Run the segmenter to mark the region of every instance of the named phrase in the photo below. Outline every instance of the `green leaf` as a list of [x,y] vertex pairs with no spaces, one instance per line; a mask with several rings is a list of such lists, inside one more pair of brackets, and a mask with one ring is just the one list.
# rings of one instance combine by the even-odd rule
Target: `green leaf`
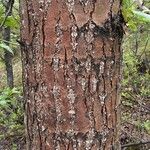
[[[2,15],[0,17],[0,24],[4,23],[3,22],[5,20],[5,21],[4,26],[6,27],[10,27],[10,28],[14,29],[19,27],[19,22],[18,24],[19,19],[16,15],[16,20],[13,16],[9,16],[6,18],[6,21],[5,19],[6,16]],[[17,22],[17,20],[18,20],[18,21]]]
[[123,7],[127,8],[135,6],[132,4],[134,4],[133,0],[122,0]]
[[127,24],[127,25],[132,31],[136,31],[137,30],[137,26],[133,20],[129,20]]
[[11,50],[10,46],[6,45],[5,43],[1,43],[0,46],[0,48],[2,48],[8,51],[12,54],[14,54],[12,48]]
[[4,106],[8,103],[4,100],[1,100],[0,103],[0,105]]
[[133,10],[134,15],[138,18],[137,19],[141,21],[150,23],[150,15],[140,11]]
[[132,31],[136,31],[137,30],[139,25],[146,25],[146,23],[150,23],[150,15],[144,12],[145,11],[140,11],[138,10],[138,6],[135,2],[134,0],[122,0],[122,12],[124,19],[127,24],[127,25]]
[[150,120],[146,120],[148,121],[144,122],[144,128],[148,131],[146,132],[150,133]]
[[0,16],[2,16],[4,12],[4,9],[1,5],[0,7]]
[[5,26],[12,28],[17,28],[18,27],[18,23],[14,18],[13,16],[8,16],[5,23]]

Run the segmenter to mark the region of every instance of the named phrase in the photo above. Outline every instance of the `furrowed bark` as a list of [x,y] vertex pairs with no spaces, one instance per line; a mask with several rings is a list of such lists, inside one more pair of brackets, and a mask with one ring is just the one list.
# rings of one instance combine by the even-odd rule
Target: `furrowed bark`
[[21,0],[22,20],[21,39],[24,44],[22,46],[23,73],[24,83],[25,111],[25,116],[27,140],[27,150],[34,150],[111,150],[113,149],[120,150],[119,137],[119,95],[121,75],[121,70],[122,52],[120,47],[123,33],[122,26],[122,20],[120,12],[120,1],[98,0],[64,0],[60,1],[54,0],[42,0],[38,1],[26,0]]

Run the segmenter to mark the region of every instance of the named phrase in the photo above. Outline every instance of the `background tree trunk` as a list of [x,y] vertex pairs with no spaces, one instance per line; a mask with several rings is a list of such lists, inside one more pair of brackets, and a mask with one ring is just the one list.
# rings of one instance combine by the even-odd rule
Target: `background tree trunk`
[[21,0],[22,22],[21,37],[22,47],[23,70],[25,105],[25,116],[27,140],[27,149],[31,150],[96,150],[100,149],[103,150],[120,149],[119,142],[119,94],[121,75],[121,67],[122,53],[120,47],[123,33],[122,26],[122,21],[120,11],[120,1],[100,0],[64,0],[60,1],[54,0],[42,0],[38,1],[26,0]]
[[[5,50],[5,52],[4,59],[6,68],[7,76],[7,83],[8,87],[12,88],[14,87],[14,83],[13,70],[12,61],[13,57],[12,53],[7,50]],[[4,27],[3,32],[3,37],[5,44],[9,46],[10,38],[11,37],[10,32],[11,34],[10,29],[10,27]],[[14,2],[14,0],[9,0],[6,4],[6,11],[5,9],[6,18],[12,15],[12,9]]]

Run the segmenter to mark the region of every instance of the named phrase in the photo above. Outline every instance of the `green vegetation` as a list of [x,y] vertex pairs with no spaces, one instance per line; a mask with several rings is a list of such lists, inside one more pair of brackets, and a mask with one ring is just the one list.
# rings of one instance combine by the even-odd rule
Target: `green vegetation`
[[[14,2],[12,10],[12,15],[10,16],[6,16],[7,13],[5,11],[5,6],[7,2],[5,1],[0,1],[0,31],[2,31],[0,34],[0,149],[8,149],[15,150],[23,146],[25,142],[24,133],[24,122],[23,107],[22,86],[22,74],[20,55],[19,44],[15,41],[20,38],[19,37],[20,28],[19,9],[19,1],[15,0],[15,4]],[[11,89],[7,87],[7,80],[5,66],[5,51],[7,51],[11,53],[13,57],[13,61],[12,63],[13,67],[14,79],[15,87]],[[8,27],[10,27],[11,32],[10,33],[10,37],[11,37],[9,41],[7,41],[3,39],[4,29]]]
[[[149,16],[150,10],[146,7],[142,7],[142,4],[139,4],[140,3],[139,0],[123,0],[122,3],[122,12],[124,19],[125,20],[128,27],[134,31],[136,31],[137,30],[139,25],[143,25],[147,26],[150,25],[150,14]],[[138,9],[140,6],[141,5],[141,9],[144,9],[142,10]]]
[[16,0],[13,7],[13,12],[12,16],[10,16],[6,17],[5,11],[4,2],[1,2],[0,0],[0,30],[1,32],[2,28],[6,27],[10,27],[11,29],[11,41],[10,39],[9,43],[10,45],[11,46],[6,45],[5,42],[9,42],[8,41],[3,40],[2,35],[1,33],[0,36],[0,58],[3,58],[4,50],[4,49],[7,50],[13,54],[15,53],[15,51],[19,45],[16,41],[18,39],[19,35],[20,22],[19,11],[19,4],[18,0]]
[[[123,48],[124,53],[123,58],[123,71],[122,92],[122,100],[121,98],[122,106],[122,119],[121,124],[122,122],[122,127],[123,143],[137,143],[142,140],[144,141],[148,141],[150,137],[150,125],[149,114],[150,110],[149,106],[150,94],[150,53],[149,49],[150,45],[149,35],[150,31],[145,27],[139,27],[137,31],[136,32],[128,31],[128,34],[124,37]],[[146,147],[140,147],[136,149],[142,150],[149,149]]]
[[22,91],[21,89],[13,88],[14,89],[4,88],[6,89],[1,89],[0,94],[0,131],[0,143],[2,144],[6,142],[5,140],[8,140],[9,142],[8,146],[9,145],[13,148],[17,146],[19,140],[22,144],[22,142],[24,139],[24,135],[23,114],[23,107]]

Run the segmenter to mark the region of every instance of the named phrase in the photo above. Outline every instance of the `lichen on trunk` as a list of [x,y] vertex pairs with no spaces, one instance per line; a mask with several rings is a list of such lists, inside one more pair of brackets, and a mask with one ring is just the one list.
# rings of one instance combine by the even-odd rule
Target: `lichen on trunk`
[[122,53],[120,47],[123,33],[122,26],[122,20],[120,12],[120,1],[98,0],[64,0],[60,1],[54,0],[45,0],[35,1],[23,0],[21,3],[22,17],[22,24],[21,39],[23,43],[22,50],[24,85],[25,109],[25,116],[27,140],[27,149],[32,150],[86,150],[103,150],[120,149],[119,142],[119,95],[121,75],[121,69]]

